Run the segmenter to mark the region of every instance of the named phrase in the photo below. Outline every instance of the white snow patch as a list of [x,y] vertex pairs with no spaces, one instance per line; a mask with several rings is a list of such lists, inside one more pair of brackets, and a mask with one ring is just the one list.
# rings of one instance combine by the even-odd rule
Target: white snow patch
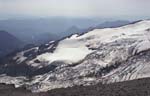
[[142,51],[150,49],[150,41],[146,40],[147,41],[144,41],[140,43],[136,46],[137,52],[138,53]]
[[54,61],[64,61],[68,63],[76,63],[85,58],[87,54],[91,53],[92,51],[87,48],[84,43],[84,42],[76,40],[72,38],[73,39],[66,39],[60,42],[55,51],[53,52],[55,53],[47,53],[43,54],[38,57],[36,57],[40,60],[45,61],[49,61],[49,63],[53,62]]

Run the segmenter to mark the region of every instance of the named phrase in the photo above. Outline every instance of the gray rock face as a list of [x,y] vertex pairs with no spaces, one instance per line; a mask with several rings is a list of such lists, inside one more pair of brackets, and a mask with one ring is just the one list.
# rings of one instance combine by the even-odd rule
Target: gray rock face
[[[35,73],[37,74],[31,75],[27,74],[23,76],[19,75],[14,76],[14,77],[6,75],[2,75],[0,78],[1,83],[11,84],[15,84],[16,87],[21,86],[26,86],[26,88],[34,92],[41,92],[46,91],[57,88],[63,88],[70,87],[78,85],[88,86],[89,85],[93,85],[101,82],[104,83],[110,83],[136,79],[141,78],[150,77],[150,73],[149,69],[150,65],[149,63],[150,51],[150,30],[149,32],[150,24],[150,20],[141,21],[136,23],[121,27],[116,28],[98,29],[92,31],[80,36],[74,35],[58,42],[51,42],[45,45],[46,47],[40,49],[39,47],[31,48],[35,51],[30,53],[31,49],[20,52],[18,53],[10,59],[14,61],[15,65],[26,65],[33,71],[29,72],[32,74]],[[2,68],[7,68],[12,65],[8,61],[6,65],[5,63]],[[3,74],[7,73],[7,71],[3,71]],[[33,58],[33,52],[35,55]],[[40,50],[40,54],[38,53]]]

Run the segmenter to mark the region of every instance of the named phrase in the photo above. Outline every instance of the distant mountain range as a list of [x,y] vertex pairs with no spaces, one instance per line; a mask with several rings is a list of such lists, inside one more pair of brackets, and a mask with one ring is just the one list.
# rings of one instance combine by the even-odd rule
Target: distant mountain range
[[28,44],[32,44],[39,45],[44,43],[47,41],[54,40],[58,40],[69,35],[76,33],[82,33],[87,32],[89,28],[99,28],[114,27],[121,26],[121,25],[129,23],[129,21],[119,20],[121,21],[116,21],[110,20],[110,22],[104,22],[107,20],[103,19],[99,19],[97,20],[82,18],[60,18],[55,17],[55,18],[36,19],[15,20],[0,20],[0,28],[1,30],[5,30],[9,32],[13,35],[18,38],[24,42]]
[[14,36],[9,33],[5,31],[0,31],[0,57],[3,56],[7,55],[8,53],[12,52],[17,49],[24,45],[24,43],[20,40]]
[[109,28],[120,27],[126,25],[130,23],[129,21],[121,20],[117,20],[115,21],[108,21],[100,24],[95,27],[95,28],[99,29],[104,28]]
[[95,26],[91,26],[87,28],[81,28],[83,29],[76,27],[78,26],[73,26],[69,28],[69,29],[64,32],[65,33],[65,37],[66,36],[74,34],[77,34],[75,33],[79,34],[83,34],[92,30],[97,29],[110,28],[114,28],[119,27],[130,24],[131,22],[130,21],[122,20],[117,20],[115,21],[110,21],[104,22]]
[[40,44],[42,40],[43,41],[47,41],[49,39],[44,39],[45,37],[50,36],[50,40],[49,41],[51,40],[51,37],[53,37],[52,39],[54,40],[59,39],[65,36],[65,34],[63,32],[69,29],[70,27],[75,26],[83,28],[85,28],[98,24],[98,21],[89,19],[79,18],[67,18],[56,17],[52,18],[48,18],[38,19],[33,19],[15,20],[0,20],[0,28],[1,30],[5,30],[9,32],[21,40],[27,43],[29,43]]

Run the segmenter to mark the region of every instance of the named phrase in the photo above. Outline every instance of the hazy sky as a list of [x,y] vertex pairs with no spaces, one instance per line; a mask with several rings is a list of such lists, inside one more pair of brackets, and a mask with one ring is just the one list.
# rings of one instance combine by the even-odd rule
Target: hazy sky
[[0,18],[13,18],[21,16],[23,17],[27,16],[44,17],[55,16],[82,17],[127,17],[131,18],[136,17],[146,17],[150,16],[150,0],[0,0]]

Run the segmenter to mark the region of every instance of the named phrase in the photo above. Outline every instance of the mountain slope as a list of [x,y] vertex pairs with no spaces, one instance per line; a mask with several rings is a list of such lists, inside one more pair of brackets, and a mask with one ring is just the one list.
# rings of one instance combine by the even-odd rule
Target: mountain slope
[[65,96],[63,95],[68,96],[149,96],[150,94],[150,80],[149,78],[145,78],[143,79],[135,80],[124,82],[109,84],[103,84],[105,85],[100,84],[89,86],[77,86],[70,88],[64,88],[52,90],[47,92],[39,93],[32,93],[29,91],[25,90],[25,88],[16,88],[12,85],[8,85],[0,84],[0,96],[32,96]]
[[15,50],[23,45],[23,42],[22,42],[18,39],[12,35],[5,31],[0,31],[0,56],[3,56]]
[[149,63],[150,49],[150,20],[144,20],[124,26],[116,28],[94,29],[96,30],[91,31],[80,36],[76,34],[58,41],[54,41],[44,45],[19,52],[15,55],[14,55],[7,60],[1,67],[0,74],[7,74],[0,77],[0,82],[8,84],[15,84],[16,87],[21,86],[26,86],[26,88],[34,92],[38,92],[45,91],[57,88],[63,88],[82,85],[86,86],[89,85],[94,85],[100,82],[105,83],[109,83],[130,80],[147,77],[150,77],[149,67],[150,67]]

